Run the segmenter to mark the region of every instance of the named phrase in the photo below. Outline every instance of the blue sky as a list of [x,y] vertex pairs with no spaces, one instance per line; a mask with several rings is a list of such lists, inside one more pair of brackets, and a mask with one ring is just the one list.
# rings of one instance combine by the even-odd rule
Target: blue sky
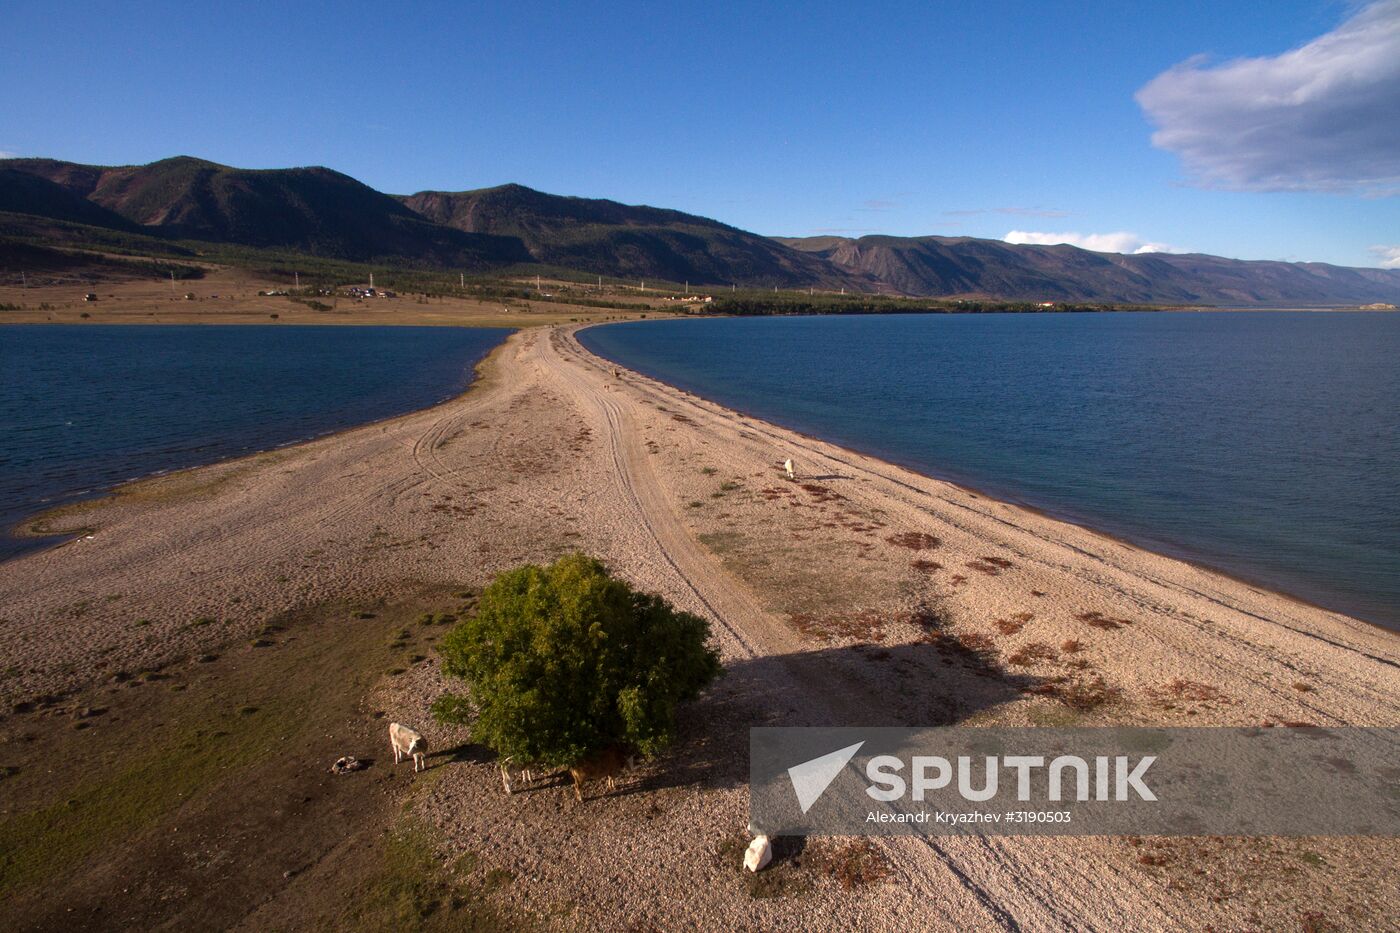
[[514,181],[548,191],[679,208],[767,234],[953,234],[1042,241],[1072,233],[1091,246],[1131,251],[1147,244],[1247,258],[1307,259],[1365,266],[1400,260],[1400,136],[1400,65],[1392,65],[1400,0],[1371,5],[1320,0],[1151,4],[987,1],[982,3],[634,4],[67,3],[7,0],[0,72],[0,151],[106,164],[138,163],[182,153],[246,167],[325,164],[389,192],[472,188]]

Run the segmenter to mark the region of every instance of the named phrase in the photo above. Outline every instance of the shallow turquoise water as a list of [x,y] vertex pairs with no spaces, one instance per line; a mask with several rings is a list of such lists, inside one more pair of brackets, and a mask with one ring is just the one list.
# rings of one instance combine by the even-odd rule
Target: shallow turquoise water
[[1369,313],[1215,313],[878,316],[708,319],[639,322],[590,328],[579,335],[587,347],[608,358],[742,411],[1126,537],[1154,549],[1190,558],[1368,620],[1400,629],[1400,315]]

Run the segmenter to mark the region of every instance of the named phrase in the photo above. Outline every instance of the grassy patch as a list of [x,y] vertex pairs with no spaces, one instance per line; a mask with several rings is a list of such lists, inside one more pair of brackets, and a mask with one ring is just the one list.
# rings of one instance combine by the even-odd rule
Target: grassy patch
[[[289,745],[302,745],[323,737],[325,722],[340,722],[372,683],[383,656],[383,626],[366,626],[361,630],[336,628],[336,638],[308,637],[297,644],[244,655],[213,684],[176,692],[147,693],[138,701],[128,701],[115,723],[106,718],[70,741],[58,733],[47,734],[43,750],[34,745],[25,751],[57,761],[103,761],[99,767],[27,768],[6,782],[6,815],[0,819],[0,901],[63,875],[73,866],[153,828],[190,802],[252,780]],[[170,675],[147,670],[136,679],[119,671],[112,682],[130,684],[166,678]],[[297,620],[314,624],[320,616],[311,611]],[[218,656],[209,654],[191,661],[210,664]],[[343,619],[343,608],[332,614]]]
[[795,837],[781,837],[773,839],[773,861],[760,872],[750,872],[743,867],[743,861],[750,839],[741,832],[723,838],[715,853],[715,859],[726,873],[737,873],[743,891],[752,899],[766,899],[804,896],[812,891],[812,877],[802,871],[802,847],[805,841]]
[[891,876],[892,870],[889,861],[871,839],[863,838],[839,844],[827,846],[813,856],[813,860],[818,871],[822,873],[848,891],[884,882]]
[[0,896],[58,872],[64,866],[100,850],[113,840],[140,830],[227,775],[227,769],[244,766],[262,756],[286,730],[279,716],[251,716],[240,711],[209,712],[203,728],[186,727],[164,735],[158,745],[121,767],[91,772],[94,776],[66,789],[63,798],[36,810],[13,815],[0,824]]
[[342,914],[329,928],[359,930],[380,930],[395,929],[485,931],[529,929],[518,917],[509,917],[485,899],[490,892],[515,880],[505,869],[494,869],[477,878],[477,859],[472,852],[458,859],[450,869],[443,868],[426,833],[411,823],[391,834],[382,842],[378,868],[356,887],[355,894],[346,904]]
[[793,612],[788,614],[790,624],[805,637],[827,643],[834,639],[856,639],[872,642],[884,642],[884,621],[880,615],[870,610],[855,613],[832,615],[820,615],[804,612]]

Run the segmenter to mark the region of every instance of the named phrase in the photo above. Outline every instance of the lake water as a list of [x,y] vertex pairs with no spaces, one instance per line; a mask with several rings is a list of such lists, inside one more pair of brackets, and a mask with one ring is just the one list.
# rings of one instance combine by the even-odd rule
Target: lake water
[[506,330],[413,327],[0,325],[0,558],[37,545],[2,533],[38,509],[90,495],[132,478],[211,462],[278,446],[428,406],[461,392],[470,381],[474,365],[506,336]]
[[605,357],[738,410],[1125,537],[1157,551],[1187,557],[1361,618],[1400,629],[1400,315],[1374,313],[1209,313],[873,316],[680,320],[618,324],[584,330],[580,339]]

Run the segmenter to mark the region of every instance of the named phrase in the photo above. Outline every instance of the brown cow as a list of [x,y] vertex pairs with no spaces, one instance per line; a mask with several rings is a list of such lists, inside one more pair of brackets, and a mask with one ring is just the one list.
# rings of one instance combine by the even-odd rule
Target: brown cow
[[574,782],[576,797],[581,803],[584,799],[582,786],[586,781],[606,780],[609,790],[614,789],[616,776],[632,765],[633,759],[626,749],[618,746],[610,746],[582,760],[568,769]]

